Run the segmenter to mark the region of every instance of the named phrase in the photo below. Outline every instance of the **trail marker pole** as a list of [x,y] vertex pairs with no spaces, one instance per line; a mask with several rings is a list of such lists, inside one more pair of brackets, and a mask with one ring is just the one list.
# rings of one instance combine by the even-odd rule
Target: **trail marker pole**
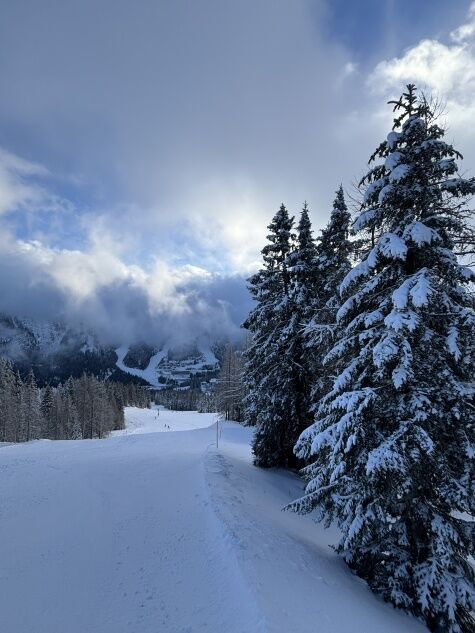
[[218,428],[219,420],[217,417],[216,422],[216,448],[218,448]]

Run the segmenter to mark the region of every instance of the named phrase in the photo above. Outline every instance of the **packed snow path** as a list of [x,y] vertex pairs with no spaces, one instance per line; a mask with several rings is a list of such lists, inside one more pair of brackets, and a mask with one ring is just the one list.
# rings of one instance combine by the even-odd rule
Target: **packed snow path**
[[354,577],[326,545],[332,537],[305,518],[281,512],[281,507],[301,491],[300,481],[289,473],[258,470],[252,466],[249,447],[250,431],[230,423],[224,424],[218,450],[215,446],[214,416],[210,414],[160,412],[127,410],[128,429],[104,440],[56,442],[42,441],[0,448],[0,598],[1,630],[10,633],[220,633],[421,633],[427,629],[376,599],[361,581]]

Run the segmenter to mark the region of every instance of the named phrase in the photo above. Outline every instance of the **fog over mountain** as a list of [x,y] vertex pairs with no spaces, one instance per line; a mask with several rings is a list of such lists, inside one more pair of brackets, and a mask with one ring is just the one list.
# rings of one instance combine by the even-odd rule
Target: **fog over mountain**
[[236,337],[249,305],[244,279],[257,268],[269,220],[283,200],[295,215],[307,198],[316,231],[327,222],[335,189],[342,183],[350,198],[368,157],[390,122],[383,101],[399,94],[401,85],[413,80],[442,98],[465,159],[464,168],[470,171],[475,159],[474,105],[475,101],[475,11],[466,3],[432,2],[430,13],[411,2],[397,10],[391,1],[365,11],[338,1],[252,2],[224,3],[213,0],[198,3],[145,1],[138,4],[120,1],[26,3],[5,0],[0,9],[0,211],[0,311],[41,320],[62,320],[76,327],[92,328],[106,343],[197,336]]
[[[177,344],[200,338],[211,340],[224,339],[237,340],[243,336],[239,326],[251,305],[244,277],[239,275],[225,276],[214,274],[192,267],[184,267],[178,275],[165,268],[156,269],[150,276],[140,275],[116,262],[117,269],[111,280],[93,287],[87,287],[88,265],[84,262],[86,270],[72,260],[71,254],[58,252],[46,257],[33,246],[6,250],[0,251],[0,265],[2,272],[0,279],[0,310],[5,313],[39,321],[58,321],[75,328],[92,330],[103,344],[112,345],[144,341],[156,345],[168,340]],[[70,284],[62,282],[63,275],[70,275],[80,291],[76,294]],[[86,279],[78,280],[82,273]]]

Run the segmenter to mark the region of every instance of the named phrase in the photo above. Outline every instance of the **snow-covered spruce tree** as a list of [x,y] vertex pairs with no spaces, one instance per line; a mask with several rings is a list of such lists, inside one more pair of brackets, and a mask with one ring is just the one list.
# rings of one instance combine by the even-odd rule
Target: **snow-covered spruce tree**
[[318,253],[309,216],[307,203],[305,201],[297,227],[296,238],[294,247],[288,258],[290,276],[289,311],[289,320],[283,332],[283,337],[288,349],[288,356],[293,368],[294,376],[294,391],[296,399],[297,433],[294,438],[295,442],[303,430],[311,423],[313,416],[311,409],[311,395],[314,376],[313,350],[307,346],[307,338],[305,329],[315,309],[320,278],[318,263]]
[[293,446],[299,434],[299,418],[295,385],[296,369],[286,335],[286,330],[291,318],[291,303],[290,296],[291,284],[288,262],[294,236],[292,232],[294,218],[289,217],[286,207],[282,205],[269,226],[268,243],[262,250],[264,266],[249,279],[249,289],[256,304],[243,326],[252,333],[252,341],[245,353],[246,357],[244,377],[248,391],[245,401],[245,423],[257,426],[253,446],[256,465],[264,467],[295,465],[297,461],[293,452]]
[[[318,274],[321,284],[319,300],[322,305],[332,310],[339,304],[339,287],[342,281],[351,269],[350,259],[353,248],[349,239],[349,234],[351,217],[346,204],[342,186],[340,186],[336,193],[329,222],[318,238]],[[332,314],[324,320],[335,322]]]
[[22,405],[24,409],[23,415],[26,423],[25,441],[42,437],[43,429],[43,419],[41,413],[41,407],[40,392],[37,386],[35,375],[31,368],[27,380],[23,385],[23,392]]
[[51,386],[47,385],[42,392],[41,405],[40,405],[42,417],[44,421],[44,429],[45,437],[49,439],[57,439],[57,420],[55,402],[55,395]]
[[410,85],[399,101],[392,102],[397,113],[393,130],[370,159],[378,162],[360,182],[365,198],[353,228],[368,239],[368,248],[362,261],[347,275],[340,288],[344,301],[337,315],[344,334],[326,357],[337,364],[339,374],[319,408],[316,422],[299,439],[296,453],[314,459],[304,472],[308,482],[305,496],[290,507],[304,513],[314,509],[327,524],[336,519],[343,533],[337,548],[349,565],[388,601],[423,618],[432,631],[451,633],[474,632],[474,573],[466,559],[473,550],[475,524],[467,519],[475,514],[474,460],[475,451],[474,398],[474,353],[475,327],[474,300],[466,288],[475,275],[457,261],[457,250],[471,237],[465,198],[475,191],[475,181],[459,177],[455,160],[461,155],[443,140],[444,133],[424,99],[418,99],[414,86]]
[[287,259],[289,267],[291,286],[291,297],[299,314],[300,322],[300,330],[302,323],[307,323],[310,319],[312,315],[315,298],[316,288],[318,284],[319,274],[317,262],[318,254],[311,223],[309,216],[307,203],[305,201],[297,227],[295,246]]
[[11,404],[14,412],[10,419],[12,423],[13,427],[12,437],[14,442],[23,442],[26,438],[26,424],[25,409],[23,405],[24,399],[24,392],[23,383],[18,368],[14,374],[14,379]]
[[4,359],[0,359],[0,441],[15,441],[17,423],[17,412],[15,409],[15,401],[14,397],[15,385],[15,375],[11,363]]
[[324,365],[323,359],[338,336],[339,328],[336,322],[336,315],[341,303],[339,292],[340,284],[351,269],[351,257],[354,249],[352,244],[349,240],[349,233],[351,217],[346,204],[342,186],[337,190],[329,222],[317,239],[317,256],[314,271],[313,295],[307,315],[306,323],[305,340],[313,376],[313,384],[311,400],[315,409],[323,395],[328,392],[331,385],[331,377],[332,369],[330,364]]

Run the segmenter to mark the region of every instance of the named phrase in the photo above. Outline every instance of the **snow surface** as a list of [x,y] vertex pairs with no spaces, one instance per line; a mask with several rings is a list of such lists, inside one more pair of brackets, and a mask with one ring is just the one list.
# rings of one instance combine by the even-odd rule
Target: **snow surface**
[[[103,440],[39,441],[0,448],[0,596],[1,630],[10,633],[227,633],[421,633],[426,630],[420,623],[378,600],[327,546],[335,535],[312,523],[311,519],[280,511],[283,506],[302,493],[302,483],[293,473],[256,469],[252,464],[249,442],[253,431],[232,423],[221,424],[219,448],[215,448],[216,428],[212,414],[161,412],[128,408],[126,412],[127,430]],[[162,432],[167,423],[174,431]]]
[[150,359],[148,366],[144,369],[130,367],[124,364],[124,360],[129,350],[129,345],[123,345],[115,350],[118,358],[116,364],[118,368],[127,373],[145,379],[152,387],[157,387],[164,386],[159,384],[158,379],[157,367],[161,360],[167,356],[168,352],[168,346],[165,346],[154,355]]
[[208,427],[216,422],[217,415],[213,413],[200,413],[192,411],[171,411],[160,406],[158,407],[154,406],[153,410],[130,407],[125,407],[126,429],[112,432],[114,436],[122,435],[177,431],[188,431],[196,429]]
[[168,353],[173,350],[171,344],[165,344],[156,354],[151,357],[147,367],[143,370],[138,368],[130,367],[123,362],[129,350],[129,345],[123,345],[115,350],[118,358],[116,364],[116,366],[126,373],[145,379],[151,386],[159,389],[165,386],[163,382],[160,382],[159,378],[171,379],[177,381],[178,383],[189,380],[190,376],[199,372],[206,372],[209,367],[217,368],[219,363],[215,355],[209,346],[205,344],[197,344],[198,357],[192,356],[184,358],[180,360],[168,360]]

